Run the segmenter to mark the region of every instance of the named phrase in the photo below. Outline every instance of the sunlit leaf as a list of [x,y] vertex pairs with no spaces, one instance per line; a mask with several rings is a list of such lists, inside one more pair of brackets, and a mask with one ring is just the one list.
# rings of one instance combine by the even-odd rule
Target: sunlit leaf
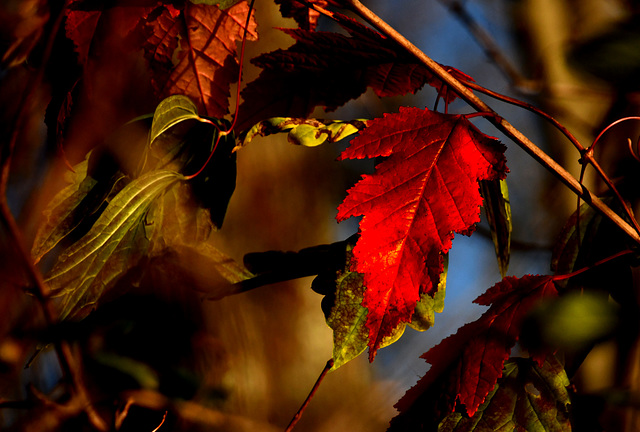
[[84,235],[88,229],[87,224],[91,224],[97,217],[109,198],[115,195],[121,187],[121,180],[125,176],[107,161],[101,161],[100,169],[90,173],[88,168],[93,158],[98,156],[90,153],[85,160],[74,167],[74,172],[67,173],[67,178],[70,184],[55,195],[43,213],[44,220],[38,229],[31,252],[35,263],[39,262],[43,256],[70,237],[76,237]]
[[246,145],[250,142],[257,136],[266,136],[278,133],[288,133],[288,139],[292,144],[310,147],[317,146],[326,142],[333,143],[337,142],[354,134],[365,127],[365,122],[357,120],[351,121],[326,120],[322,121],[314,119],[277,117],[261,121],[252,127],[246,134],[243,140],[242,146]]
[[[202,213],[206,213],[215,227],[221,228],[227,207],[236,185],[236,154],[232,151],[235,144],[235,137],[233,133],[226,133],[218,140],[218,135],[227,130],[230,126],[227,121],[215,119],[204,119],[198,115],[195,105],[186,96],[171,96],[160,103],[155,112],[145,156],[145,170],[169,169],[188,175],[193,174],[202,169],[199,175],[189,181],[189,186],[181,187],[181,192],[173,197],[168,193],[165,197],[165,201],[173,199],[173,203],[165,207],[176,211],[165,214],[186,226],[192,224],[196,227],[203,227],[206,223]],[[215,151],[210,160],[204,165],[212,151]],[[181,211],[187,201],[189,204],[185,211]]]
[[48,276],[47,282],[56,296],[61,298],[61,319],[73,316],[94,304],[115,279],[138,262],[148,247],[145,235],[145,216],[153,202],[170,187],[183,178],[179,173],[168,171],[156,171],[147,174],[129,183],[109,204],[86,235],[60,254],[57,262]]
[[149,145],[152,145],[155,140],[163,133],[172,127],[184,121],[193,120],[204,122],[208,122],[198,115],[198,110],[195,104],[188,97],[181,95],[173,95],[161,101],[154,113],[152,125],[149,138]]
[[364,273],[365,295],[363,305],[368,308],[367,325],[369,329],[369,358],[373,360],[382,340],[393,332],[400,323],[410,321],[416,303],[422,294],[434,295],[443,267],[443,256],[450,250],[454,233],[470,234],[478,221],[482,202],[477,181],[504,178],[507,171],[504,155],[504,147],[495,139],[482,134],[464,116],[443,114],[416,108],[401,108],[400,112],[367,122],[367,126],[342,154],[339,159],[355,159],[381,157],[387,158],[377,165],[375,174],[367,175],[348,191],[348,195],[338,209],[337,219],[341,221],[353,216],[364,216],[360,224],[361,235],[354,249],[355,264],[351,270]]
[[[343,269],[336,272],[335,287],[335,292],[333,296],[333,305],[326,319],[329,326],[333,331],[334,348],[333,353],[334,364],[332,370],[336,369],[357,357],[367,348],[369,331],[366,326],[367,308],[362,306],[364,295],[366,289],[363,283],[363,275],[350,270],[351,265],[353,244],[347,244],[346,255],[347,260]],[[388,336],[382,341],[381,348],[390,345],[399,339],[404,332],[406,325],[423,332],[433,326],[435,318],[434,313],[443,311],[446,286],[447,260],[445,260],[445,269],[442,273],[438,289],[432,298],[429,294],[423,294],[417,304],[410,323],[402,323]]]
[[[242,40],[249,8],[247,3],[243,1],[223,10],[217,6],[204,3],[198,4],[187,2],[182,10],[178,11],[170,5],[162,6],[147,19],[146,27],[151,33],[144,46],[145,54],[151,68],[153,84],[159,97],[163,98],[177,94],[188,96],[195,104],[203,115],[221,118],[228,113],[230,85],[238,80],[238,67],[236,42]],[[256,20],[250,19],[246,34],[247,40],[257,40]]]
[[554,356],[549,356],[547,361],[540,367],[529,359],[522,358],[509,360],[505,363],[502,376],[473,417],[469,417],[457,411],[448,415],[438,426],[438,432],[494,432],[498,431],[557,432],[568,432],[572,430],[569,416],[570,400],[567,388],[569,381],[562,365]]
[[73,212],[77,211],[79,205],[90,190],[96,185],[97,181],[90,177],[86,177],[88,159],[74,167],[75,171],[75,175],[71,175],[71,184],[59,192],[49,204],[43,214],[45,222],[39,226],[33,246],[31,251],[33,258],[36,263],[48,252],[56,246],[80,221],[70,218]]
[[[393,421],[391,431],[413,430],[419,424],[430,424],[449,414],[457,406],[463,406],[468,416],[473,416],[492,390],[502,373],[503,365],[520,336],[521,327],[529,312],[543,300],[556,297],[558,293],[552,276],[538,276],[526,275],[521,278],[507,277],[476,299],[476,303],[490,307],[479,319],[462,327],[454,334],[446,338],[422,356],[432,366],[425,375],[396,405],[400,413]],[[543,363],[550,351],[543,347],[529,352],[530,356],[539,364]]]

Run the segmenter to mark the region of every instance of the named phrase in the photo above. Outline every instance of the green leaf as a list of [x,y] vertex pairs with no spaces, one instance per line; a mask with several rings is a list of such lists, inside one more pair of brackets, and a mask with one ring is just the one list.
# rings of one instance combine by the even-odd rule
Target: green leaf
[[92,358],[101,365],[114,369],[126,375],[136,381],[140,388],[156,390],[159,386],[159,378],[157,373],[150,366],[145,363],[135,359],[113,353],[105,352],[98,352]]
[[540,368],[530,358],[514,358],[505,363],[502,376],[492,391],[487,396],[484,402],[478,409],[474,416],[470,418],[456,411],[444,418],[438,428],[438,432],[493,432],[497,431],[558,432],[566,432],[571,431],[569,416],[570,399],[567,387],[570,383],[563,367],[554,356],[550,356]]
[[433,297],[427,294],[421,294],[420,299],[417,303],[411,321],[408,325],[415,330],[420,331],[426,331],[434,325],[435,319],[435,313],[441,313],[444,309],[444,305],[448,267],[449,255],[448,253],[444,255],[444,268],[443,272],[440,276],[440,280],[436,292]]
[[45,221],[38,229],[31,252],[35,263],[39,262],[42,257],[53,248],[69,233],[81,222],[78,220],[74,220],[71,216],[77,209],[83,198],[96,185],[97,181],[90,177],[86,177],[88,162],[88,158],[74,167],[75,172],[70,172],[68,177],[71,184],[66,187],[59,192],[48,205],[43,214]]
[[66,178],[69,185],[56,194],[43,213],[44,221],[39,227],[35,237],[31,252],[35,263],[39,262],[42,257],[62,242],[73,237],[77,238],[84,234],[89,227],[85,226],[95,220],[108,199],[116,194],[121,187],[124,175],[108,162],[103,163],[98,171],[93,173],[88,173],[94,155],[90,152],[86,159],[75,166],[74,171],[66,173]]
[[[205,242],[200,242],[193,245],[182,244],[173,246],[172,249],[187,260],[191,260],[204,263],[207,267],[209,272],[212,270],[221,276],[228,282],[234,284],[247,280],[255,276],[255,275],[239,264],[234,260],[223,253],[212,244]],[[214,293],[209,296],[209,299],[220,298],[236,292],[231,291],[221,293]],[[235,288],[229,287],[232,291]]]
[[[201,170],[199,175],[189,181],[191,191],[182,191],[196,200],[200,213],[207,212],[216,228],[221,228],[227,207],[236,185],[236,155],[232,151],[235,144],[234,132],[224,132],[231,127],[227,120],[202,118],[198,116],[195,104],[187,96],[176,95],[165,99],[159,104],[155,112],[143,165],[143,170],[169,169],[189,175]],[[194,119],[199,123],[182,124],[186,127],[173,128],[179,124]],[[215,154],[208,160],[212,150]],[[204,169],[202,164],[209,160]],[[192,213],[197,211],[190,209]]]
[[535,340],[539,340],[543,345],[549,347],[553,350],[559,349],[571,354],[590,347],[610,336],[614,330],[618,328],[620,312],[619,307],[615,302],[609,301],[609,296],[606,292],[589,290],[582,292],[572,290],[558,298],[548,299],[532,310],[528,318],[530,321],[529,325],[536,330]]
[[78,241],[61,253],[49,276],[47,281],[55,296],[61,297],[61,306],[60,318],[65,319],[76,315],[85,308],[95,304],[104,291],[120,276],[139,262],[148,248],[148,242],[145,231],[145,216],[154,201],[171,186],[184,178],[181,174],[171,171],[155,171],[146,174],[128,184],[122,191],[115,196],[88,232]]
[[214,229],[209,210],[198,206],[191,186],[186,182],[181,182],[168,189],[164,195],[156,201],[156,205],[152,206],[146,216],[146,235],[151,242],[149,254],[160,254],[164,248],[179,245],[189,245],[207,241]]
[[481,186],[480,191],[484,201],[483,207],[489,224],[498,262],[500,273],[503,278],[505,277],[508,269],[510,254],[510,245],[512,229],[512,225],[511,210],[507,185],[506,180],[498,180],[480,181]]
[[360,120],[348,121],[326,120],[321,121],[315,119],[280,117],[275,117],[260,122],[255,125],[246,133],[241,146],[245,146],[257,136],[266,136],[278,133],[288,133],[288,139],[292,144],[312,147],[320,145],[325,142],[334,143],[356,133],[365,127],[365,121]]
[[173,95],[161,101],[154,113],[149,139],[149,146],[151,146],[158,137],[174,126],[182,122],[189,120],[194,120],[205,123],[210,123],[212,122],[199,116],[196,105],[187,97],[182,95]]
[[[365,288],[363,284],[363,275],[350,270],[352,255],[353,244],[347,244],[347,260],[343,270],[338,272],[335,283],[336,284],[335,303],[326,319],[329,327],[333,329],[334,348],[333,353],[334,364],[331,370],[335,370],[360,355],[366,348],[368,344],[368,329],[366,325],[367,309],[362,304]],[[447,267],[448,260],[445,256],[445,270],[441,275],[438,290],[433,297],[427,294],[422,294],[417,304],[411,321],[408,325],[419,331],[425,331],[434,324],[434,313],[443,311],[446,285]],[[401,337],[407,324],[402,322],[392,334],[383,340],[381,347],[389,346]]]
[[198,4],[215,5],[219,7],[219,9],[225,10],[240,2],[240,0],[189,0],[190,2],[194,4]]

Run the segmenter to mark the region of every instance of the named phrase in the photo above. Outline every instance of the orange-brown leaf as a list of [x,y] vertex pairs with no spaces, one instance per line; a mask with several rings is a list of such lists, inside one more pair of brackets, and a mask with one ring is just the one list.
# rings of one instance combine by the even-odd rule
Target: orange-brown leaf
[[[153,72],[153,83],[157,93],[162,98],[177,94],[187,95],[196,103],[201,113],[213,117],[222,117],[228,113],[230,91],[229,86],[238,79],[237,41],[242,40],[249,6],[244,1],[222,11],[216,6],[186,2],[184,9],[177,14],[174,8],[168,6],[147,23],[153,32],[144,47]],[[252,16],[247,31],[247,40],[257,40],[256,23]]]

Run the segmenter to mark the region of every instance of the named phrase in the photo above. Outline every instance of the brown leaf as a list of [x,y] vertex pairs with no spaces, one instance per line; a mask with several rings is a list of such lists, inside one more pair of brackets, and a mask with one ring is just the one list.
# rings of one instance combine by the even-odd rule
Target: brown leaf
[[[238,65],[236,43],[243,38],[246,19],[249,8],[246,2],[241,2],[226,10],[221,10],[216,6],[186,2],[184,10],[178,11],[170,6],[162,7],[154,17],[149,19],[147,23],[152,33],[144,46],[145,55],[149,62],[152,70],[154,88],[161,98],[176,94],[182,94],[192,98],[201,113],[213,117],[222,117],[228,113],[230,90],[230,84],[236,82],[238,77]],[[252,16],[246,33],[248,40],[257,40],[256,21]]]

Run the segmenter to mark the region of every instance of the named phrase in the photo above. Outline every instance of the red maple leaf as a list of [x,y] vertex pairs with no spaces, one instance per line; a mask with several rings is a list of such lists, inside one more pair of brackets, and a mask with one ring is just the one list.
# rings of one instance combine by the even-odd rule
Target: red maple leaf
[[[463,404],[469,416],[473,416],[501,375],[504,363],[508,359],[510,351],[519,338],[521,326],[525,317],[541,299],[558,295],[553,276],[526,275],[521,278],[507,277],[488,290],[473,302],[490,307],[477,321],[467,324],[427,352],[422,357],[432,365],[427,373],[396,405],[401,414],[392,421],[391,430],[406,430],[410,424],[435,421],[454,410],[456,400]],[[542,366],[547,353],[540,351],[529,354]],[[428,418],[427,411],[434,417]]]
[[[161,98],[176,94],[188,95],[196,104],[201,113],[214,117],[222,117],[228,113],[230,90],[230,84],[236,82],[238,77],[238,67],[236,42],[242,40],[249,6],[243,1],[223,11],[216,6],[186,2],[184,8],[178,15],[172,7],[165,8],[148,20],[147,24],[152,33],[144,47],[146,56],[152,69],[154,87]],[[247,31],[247,40],[257,40],[255,19],[251,17]]]
[[[451,92],[446,92],[442,81],[436,77],[410,54],[380,33],[338,13],[334,13],[334,17],[339,20],[339,24],[348,32],[350,36],[329,32],[317,32],[300,29],[281,29],[296,40],[295,44],[285,50],[280,49],[253,59],[252,63],[264,69],[256,80],[248,84],[242,93],[244,101],[239,111],[239,130],[245,129],[267,118],[279,116],[307,117],[316,106],[322,106],[328,111],[334,110],[348,101],[357,98],[370,86],[380,98],[418,92],[426,83],[438,89],[450,103],[456,96]],[[472,81],[470,77],[451,67],[446,68],[459,80]]]
[[467,234],[478,221],[482,199],[479,192],[478,180],[502,178],[507,174],[503,147],[498,141],[481,133],[464,116],[443,114],[416,108],[401,108],[398,114],[386,114],[384,118],[371,121],[366,128],[341,155],[340,159],[356,159],[383,156],[389,158],[378,165],[373,175],[365,175],[361,181],[348,191],[348,195],[338,209],[338,221],[353,216],[365,215],[360,224],[361,236],[354,250],[356,262],[352,269],[364,274],[365,293],[363,305],[368,308],[367,323],[369,330],[369,353],[371,362],[383,338],[391,334],[401,322],[409,322],[420,294],[432,294],[437,285],[442,268],[442,256],[450,249],[454,232]]

